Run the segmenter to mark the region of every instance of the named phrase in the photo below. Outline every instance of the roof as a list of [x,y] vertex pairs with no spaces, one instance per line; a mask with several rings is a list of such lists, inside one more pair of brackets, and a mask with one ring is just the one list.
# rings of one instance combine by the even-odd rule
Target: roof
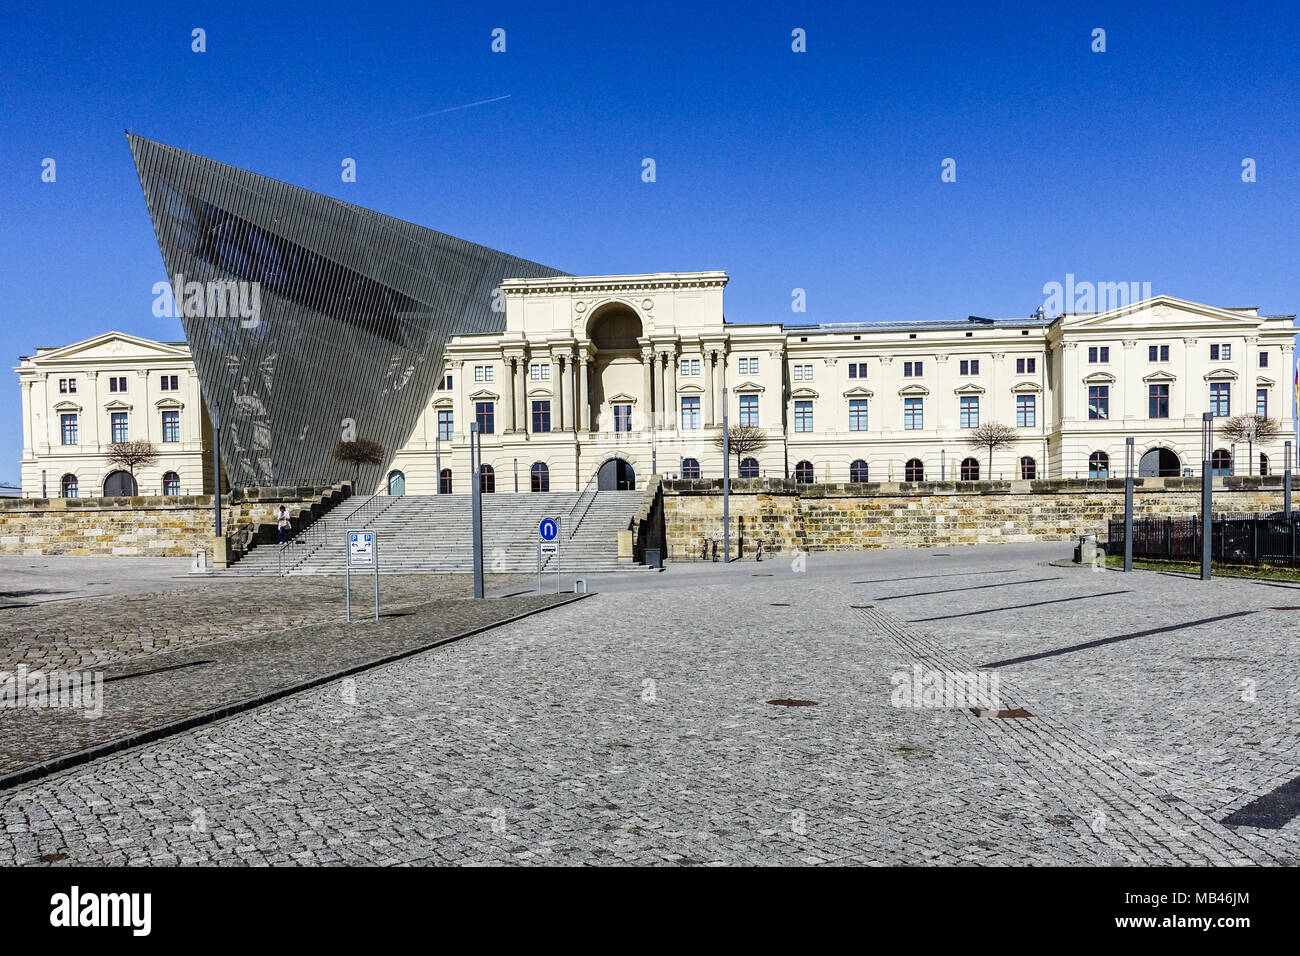
[[880,332],[952,331],[957,330],[967,331],[975,329],[1014,329],[1045,328],[1053,323],[1051,319],[1036,317],[990,319],[972,316],[961,320],[920,320],[826,323],[803,325],[783,324],[783,329],[791,332],[821,334]]

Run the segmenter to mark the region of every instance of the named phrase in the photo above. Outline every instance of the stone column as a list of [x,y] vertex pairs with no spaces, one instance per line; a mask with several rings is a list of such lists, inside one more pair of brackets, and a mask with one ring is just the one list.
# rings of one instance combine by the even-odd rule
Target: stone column
[[643,367],[643,382],[642,407],[644,414],[643,426],[642,430],[649,431],[654,423],[656,414],[662,412],[656,406],[654,398],[652,382],[652,364],[655,360],[655,353],[647,347],[642,349],[641,355]]
[[526,357],[521,355],[518,359],[518,383],[517,387],[519,424],[518,431],[526,434],[530,431],[529,410],[527,395],[528,371],[528,362]]
[[664,407],[666,411],[665,420],[665,427],[671,430],[676,428],[678,412],[677,413],[678,397],[677,386],[678,360],[674,350],[668,353],[667,358],[670,368],[669,379],[670,385],[665,395]]
[[656,378],[655,386],[657,398],[657,408],[659,415],[660,428],[665,428],[668,419],[669,409],[665,384],[665,372],[664,363],[667,357],[664,352],[656,352],[654,359]]
[[564,379],[563,375],[564,363],[564,356],[551,354],[555,378],[554,387],[555,403],[555,412],[557,417],[558,431],[565,432],[564,397]]
[[704,354],[704,360],[707,370],[707,401],[706,418],[704,423],[705,427],[712,427],[715,421],[716,368],[715,364],[716,352],[707,349]]
[[590,432],[591,428],[590,411],[589,372],[590,360],[588,356],[583,355],[579,357],[580,364],[579,371],[580,381],[577,416],[575,421],[579,428]]
[[505,373],[509,381],[509,391],[508,395],[509,405],[509,425],[506,432],[511,434],[517,430],[517,414],[516,381],[514,370],[514,359],[507,357]]

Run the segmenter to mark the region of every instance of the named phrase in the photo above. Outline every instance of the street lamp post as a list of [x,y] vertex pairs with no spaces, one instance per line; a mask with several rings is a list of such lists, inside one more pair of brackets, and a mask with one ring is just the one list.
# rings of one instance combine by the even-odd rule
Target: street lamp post
[[212,459],[214,498],[214,515],[215,537],[220,539],[222,534],[221,494],[220,483],[220,410],[219,405],[214,403],[211,410],[211,419],[213,431],[213,454]]
[[1130,436],[1126,440],[1126,464],[1124,529],[1125,541],[1123,570],[1128,573],[1132,570],[1134,485],[1133,469],[1134,447],[1134,438]]
[[1284,515],[1289,522],[1292,517],[1292,441],[1285,441],[1285,450],[1284,489]]
[[1202,521],[1201,564],[1200,580],[1211,580],[1212,517],[1212,470],[1213,414],[1206,411],[1202,418],[1202,501],[1201,505]]
[[481,476],[481,439],[478,423],[474,422],[470,426],[472,534],[474,589],[474,598],[484,598],[482,525]]
[[723,467],[724,549],[724,563],[729,562],[730,558],[729,544],[730,540],[729,512],[729,456],[730,452],[729,443],[728,414],[728,389],[724,387],[722,391],[723,412],[722,417],[723,441],[723,452],[724,456]]

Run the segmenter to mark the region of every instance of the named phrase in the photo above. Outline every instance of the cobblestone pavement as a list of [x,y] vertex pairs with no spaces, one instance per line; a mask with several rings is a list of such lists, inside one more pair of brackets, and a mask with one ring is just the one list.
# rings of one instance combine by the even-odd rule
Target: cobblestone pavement
[[[1294,819],[1272,829],[1224,825],[1223,817],[1300,775],[1297,707],[1300,628],[1273,606],[1300,605],[1300,591],[1236,581],[1199,582],[1145,571],[1127,575],[1051,566],[1060,547],[1021,546],[810,558],[801,574],[785,559],[695,574],[646,576],[591,598],[0,794],[0,862],[35,863],[42,855],[69,863],[599,863],[1294,864],[1300,861],[1300,825]],[[979,716],[966,706],[893,706],[914,664],[923,670],[997,672],[1000,717]]]

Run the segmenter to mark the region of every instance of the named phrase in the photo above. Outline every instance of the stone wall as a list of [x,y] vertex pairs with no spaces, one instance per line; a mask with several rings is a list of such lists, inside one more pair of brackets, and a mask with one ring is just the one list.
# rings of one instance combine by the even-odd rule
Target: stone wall
[[[213,544],[213,499],[211,495],[80,498],[74,499],[0,499],[0,554],[37,555],[112,555],[170,557],[192,556],[196,550],[211,551]],[[223,496],[223,532],[241,540],[236,550],[242,550],[252,540],[274,539],[275,516],[281,503],[286,504],[297,525],[308,523],[350,493],[350,486],[240,489]]]
[[[783,479],[733,480],[730,507],[733,538],[732,555],[750,556],[761,539],[764,552],[855,550],[894,547],[931,547],[1043,541],[1066,541],[1086,533],[1105,535],[1107,519],[1124,511],[1124,481],[1120,479],[975,482],[799,484]],[[721,536],[723,504],[720,479],[663,481],[668,558],[677,561],[700,560],[700,539]],[[1282,509],[1282,478],[1238,477],[1214,480],[1214,513],[1266,513]],[[1200,510],[1200,478],[1136,479],[1135,515],[1189,515]]]

